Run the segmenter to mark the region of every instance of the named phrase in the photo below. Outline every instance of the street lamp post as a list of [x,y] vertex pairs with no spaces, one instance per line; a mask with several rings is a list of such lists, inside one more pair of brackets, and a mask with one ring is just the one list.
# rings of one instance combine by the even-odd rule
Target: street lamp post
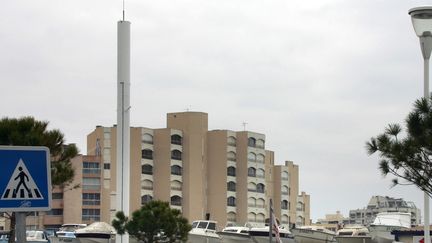
[[[423,7],[418,7],[410,9],[408,13],[411,15],[412,22],[416,33],[420,40],[421,49],[424,61],[424,97],[429,100],[430,95],[429,92],[429,62],[431,54],[432,48],[432,6],[427,6]],[[424,196],[424,243],[431,243],[430,237],[429,206],[429,196],[425,191]]]

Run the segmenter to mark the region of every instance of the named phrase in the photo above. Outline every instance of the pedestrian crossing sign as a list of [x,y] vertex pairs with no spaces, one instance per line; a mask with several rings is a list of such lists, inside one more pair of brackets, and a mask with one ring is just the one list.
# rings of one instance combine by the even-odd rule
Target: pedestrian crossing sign
[[50,156],[49,149],[45,147],[2,146],[0,146],[0,211],[19,211],[47,211],[51,209],[51,195]]

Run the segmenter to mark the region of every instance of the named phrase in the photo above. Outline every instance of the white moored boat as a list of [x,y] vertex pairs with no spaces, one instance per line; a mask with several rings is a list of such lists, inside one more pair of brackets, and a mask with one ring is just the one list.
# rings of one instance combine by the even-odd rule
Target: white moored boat
[[336,234],[335,238],[338,243],[372,243],[372,240],[368,230],[365,226],[359,225],[347,225],[341,229],[336,232]]
[[[254,242],[257,243],[268,243],[269,241],[269,225],[264,227],[250,228],[249,230],[249,234]],[[287,229],[283,227],[278,227],[279,232],[279,236],[281,241],[281,243],[295,243],[294,237],[291,232]],[[277,242],[276,240],[276,236],[273,232],[272,237],[272,242]]]
[[336,238],[335,240],[336,233],[323,227],[324,226],[309,225],[311,226],[302,226],[295,228],[291,229],[291,231],[294,236],[296,243],[336,243]]
[[223,243],[245,243],[252,242],[249,232],[250,227],[242,226],[227,226],[221,231],[217,232],[217,233],[220,237],[221,238]]
[[394,235],[390,234],[394,230],[398,230],[407,229],[411,228],[411,213],[391,212],[386,212],[384,213],[378,213],[374,221],[368,228],[373,241],[380,243],[390,243],[394,241]]
[[84,228],[76,230],[75,233],[76,238],[82,243],[110,243],[115,241],[115,237],[116,233],[115,229],[110,225],[104,222],[95,222]]
[[48,243],[51,241],[49,241],[47,236],[45,232],[41,230],[27,230],[26,233],[26,242],[29,243]]
[[216,224],[218,224],[214,221],[206,220],[200,220],[196,221],[192,221],[192,228],[190,232],[189,230],[188,237],[188,243],[221,243],[221,239],[217,233],[216,232]]
[[79,241],[75,236],[75,231],[79,229],[83,228],[87,226],[87,224],[79,224],[69,223],[67,224],[63,224],[60,228],[55,234],[55,237],[50,238],[51,243],[56,243],[61,242],[61,243],[65,242],[72,243],[79,243]]

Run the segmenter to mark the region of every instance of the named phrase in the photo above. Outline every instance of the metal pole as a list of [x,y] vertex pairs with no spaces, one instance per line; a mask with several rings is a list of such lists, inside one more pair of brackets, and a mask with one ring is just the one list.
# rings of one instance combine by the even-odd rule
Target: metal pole
[[[425,191],[424,193],[424,241],[425,243],[429,243],[431,242],[430,237],[430,221],[429,216],[430,212],[429,207],[429,196]],[[428,100],[428,102],[430,97],[429,90],[429,58],[425,58],[424,61],[424,98]]]
[[27,242],[26,239],[26,212],[16,212],[15,215],[16,223],[15,230],[16,242],[24,243]]
[[428,99],[430,98],[429,87],[429,59],[424,59],[424,98]]
[[[422,53],[424,60],[424,98],[429,102],[430,95],[429,90],[429,60],[431,55],[432,47],[432,36],[430,34],[426,35],[420,37],[420,41]],[[424,194],[424,242],[427,243],[431,243],[430,236],[430,219],[429,213],[430,215],[429,204],[429,196],[425,191]]]
[[269,242],[272,243],[272,239],[273,227],[273,214],[272,199],[270,199],[270,206],[269,210],[270,214],[269,219]]

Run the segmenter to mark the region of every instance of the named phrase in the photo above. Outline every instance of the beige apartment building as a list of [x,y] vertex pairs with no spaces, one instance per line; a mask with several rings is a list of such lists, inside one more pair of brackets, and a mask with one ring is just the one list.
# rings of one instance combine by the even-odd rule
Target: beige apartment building
[[[154,129],[142,127],[132,127],[130,131],[130,206],[131,212],[140,208],[142,204],[152,200],[161,200],[170,202],[171,207],[179,209],[190,221],[209,218],[218,222],[218,228],[222,229],[227,223],[246,224],[261,226],[269,216],[269,202],[272,198],[275,215],[285,227],[310,223],[310,197],[303,192],[299,196],[299,166],[288,160],[284,165],[275,165],[275,153],[265,148],[265,135],[250,131],[208,130],[208,114],[200,112],[167,113],[167,128]],[[107,127],[97,126],[87,137],[87,156],[79,156],[72,161],[77,171],[75,181],[81,184],[80,188],[63,192],[62,196],[56,195],[57,201],[53,209],[58,215],[49,212],[40,223],[46,227],[54,227],[64,223],[89,223],[93,221],[111,222],[116,212],[116,127]]]

